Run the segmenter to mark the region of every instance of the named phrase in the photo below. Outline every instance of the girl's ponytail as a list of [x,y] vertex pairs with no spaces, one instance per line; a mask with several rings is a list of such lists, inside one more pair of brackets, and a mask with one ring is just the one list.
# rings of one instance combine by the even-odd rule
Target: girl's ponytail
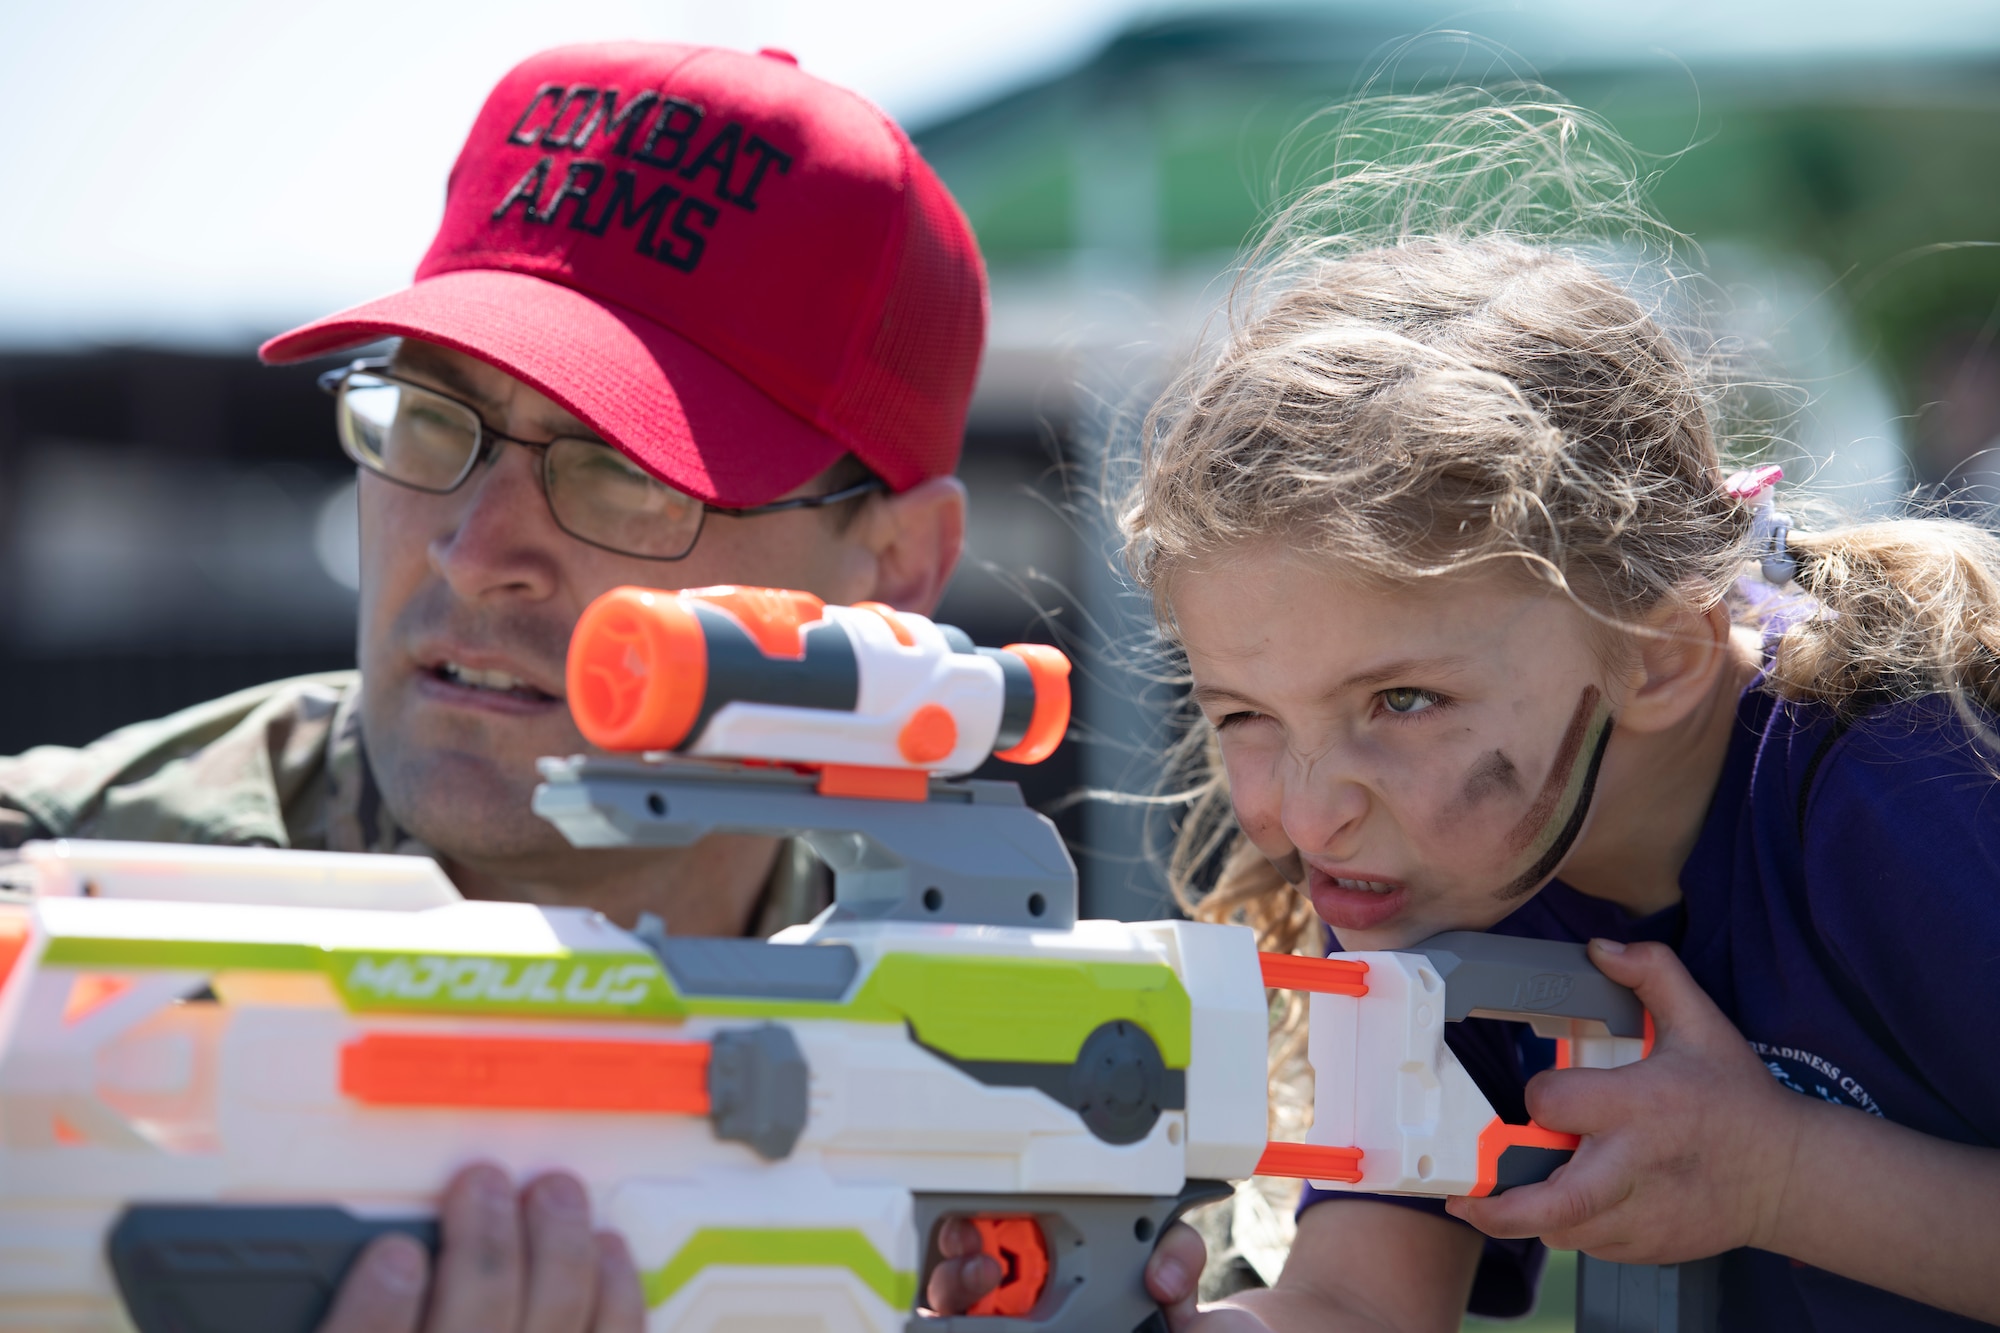
[[1797,562],[1797,585],[1817,604],[1816,612],[1787,630],[1778,641],[1768,687],[1786,698],[1822,701],[1848,717],[1878,701],[1946,693],[1978,734],[1991,745],[1997,741],[1990,716],[2000,713],[2000,537],[1973,525],[1944,519],[1903,518],[1812,533],[1792,531],[1786,548]]

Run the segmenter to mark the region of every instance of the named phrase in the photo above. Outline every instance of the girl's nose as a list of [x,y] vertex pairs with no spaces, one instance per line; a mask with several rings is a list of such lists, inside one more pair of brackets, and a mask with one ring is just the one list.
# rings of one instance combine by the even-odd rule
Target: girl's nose
[[1305,855],[1343,858],[1356,850],[1357,838],[1370,806],[1370,796],[1365,786],[1349,778],[1328,776],[1321,765],[1318,774],[1303,765],[1286,781],[1282,810],[1282,824],[1289,841]]

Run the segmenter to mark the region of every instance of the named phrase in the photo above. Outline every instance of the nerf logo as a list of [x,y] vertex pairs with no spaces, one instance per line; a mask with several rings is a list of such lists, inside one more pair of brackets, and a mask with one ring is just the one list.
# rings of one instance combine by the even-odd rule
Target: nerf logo
[[342,988],[350,997],[391,1002],[516,1005],[595,1008],[632,1006],[650,998],[660,972],[649,962],[595,962],[587,960],[509,960],[481,957],[416,956],[358,957],[346,973]]
[[1518,1010],[1541,1011],[1553,1008],[1564,1002],[1572,992],[1574,982],[1570,975],[1558,973],[1545,973],[1533,976],[1520,984],[1512,1007]]

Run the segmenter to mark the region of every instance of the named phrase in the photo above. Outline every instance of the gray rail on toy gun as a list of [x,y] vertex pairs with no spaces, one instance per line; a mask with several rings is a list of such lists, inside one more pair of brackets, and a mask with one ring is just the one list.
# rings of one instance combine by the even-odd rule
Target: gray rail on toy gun
[[644,761],[577,757],[541,760],[543,782],[534,795],[533,811],[554,824],[574,846],[590,848],[687,846],[715,832],[799,837],[831,868],[835,884],[834,920],[898,920],[1067,929],[1077,920],[1077,883],[1074,865],[1052,822],[1027,806],[1014,783],[967,779],[933,779],[922,803],[818,795],[815,777],[780,768],[752,768],[688,761]]

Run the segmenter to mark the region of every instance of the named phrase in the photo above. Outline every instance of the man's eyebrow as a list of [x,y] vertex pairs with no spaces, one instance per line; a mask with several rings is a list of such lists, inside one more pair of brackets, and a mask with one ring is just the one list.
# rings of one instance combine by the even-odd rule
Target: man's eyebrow
[[1457,654],[1443,657],[1398,659],[1350,676],[1328,693],[1336,693],[1356,688],[1411,682],[1462,671],[1470,660]]
[[409,355],[399,353],[392,363],[392,373],[413,373],[437,382],[446,389],[490,411],[500,407],[499,401],[482,390],[479,385],[450,360],[443,358],[433,358],[417,352]]
[[[399,356],[393,368],[396,373],[412,372],[436,381],[454,394],[470,401],[487,415],[497,415],[501,405],[499,401],[487,394],[453,362],[443,359],[433,359],[417,352],[407,363]],[[594,430],[582,421],[573,419],[567,428],[554,423],[545,423],[545,434],[580,439],[613,447]]]

